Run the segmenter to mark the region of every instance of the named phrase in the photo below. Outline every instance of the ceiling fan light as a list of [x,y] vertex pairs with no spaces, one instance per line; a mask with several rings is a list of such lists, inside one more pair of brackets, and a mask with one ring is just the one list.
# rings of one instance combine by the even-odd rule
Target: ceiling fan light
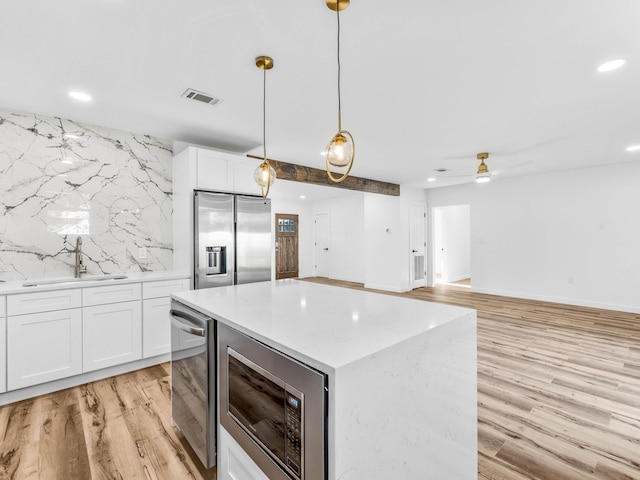
[[336,167],[345,167],[353,161],[354,153],[354,146],[352,137],[348,132],[342,131],[334,136],[328,145],[326,151],[326,159],[329,164]]
[[485,183],[490,182],[491,178],[491,173],[487,171],[482,173],[478,173],[476,176],[476,182],[479,183]]

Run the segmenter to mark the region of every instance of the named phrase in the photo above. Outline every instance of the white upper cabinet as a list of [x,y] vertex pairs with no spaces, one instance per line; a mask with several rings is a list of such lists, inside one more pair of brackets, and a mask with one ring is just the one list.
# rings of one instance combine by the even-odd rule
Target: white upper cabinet
[[230,192],[233,190],[233,163],[237,156],[220,152],[202,149],[196,149],[196,166],[197,164],[196,184],[197,188],[202,189]]
[[253,195],[260,195],[261,193],[259,185],[254,181],[254,173],[256,169],[263,161],[245,157],[235,158],[233,165],[234,177],[234,193],[241,193]]
[[244,155],[192,147],[188,147],[186,151],[174,157],[174,183],[180,184],[186,181],[190,185],[184,185],[187,191],[198,189],[220,192],[239,193],[254,195],[260,195],[260,189],[254,179],[254,172],[262,160],[249,158]]

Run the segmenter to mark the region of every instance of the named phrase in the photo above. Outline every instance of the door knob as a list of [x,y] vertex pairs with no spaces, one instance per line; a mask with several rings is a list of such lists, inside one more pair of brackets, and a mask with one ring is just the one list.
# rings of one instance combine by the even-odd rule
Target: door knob
[[322,249],[325,251],[328,251],[330,249],[326,247]]
[[418,253],[418,251],[416,250],[412,250],[412,253]]

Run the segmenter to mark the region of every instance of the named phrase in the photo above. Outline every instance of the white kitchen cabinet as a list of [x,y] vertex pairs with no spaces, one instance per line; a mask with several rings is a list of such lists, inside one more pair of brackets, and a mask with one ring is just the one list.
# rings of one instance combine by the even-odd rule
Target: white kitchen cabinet
[[6,392],[6,344],[7,346],[6,337],[6,332],[5,301],[6,301],[4,296],[0,296],[0,393]]
[[221,152],[203,149],[195,149],[192,153],[196,155],[197,172],[196,177],[196,184],[198,189],[203,189],[228,192],[233,191],[233,163],[238,156]]
[[144,282],[143,288],[143,358],[148,358],[158,355],[170,353],[171,349],[171,331],[170,308],[171,300],[169,296],[172,292],[180,291],[189,289],[190,279],[176,279],[151,282]]
[[41,292],[32,292],[23,294],[9,295],[7,299],[7,315],[10,316],[28,314],[65,309],[81,307],[81,289],[65,289],[63,290],[57,290]]
[[142,314],[140,301],[132,301],[119,303],[92,306],[83,308],[82,331],[83,358],[82,363],[84,372],[91,371],[140,359],[142,358]]
[[254,178],[254,173],[256,169],[263,161],[246,157],[239,157],[233,161],[233,177],[234,183],[233,189],[234,193],[241,193],[253,195],[260,195],[261,193],[259,185],[256,182]]
[[171,349],[170,310],[170,297],[151,298],[143,301],[143,358],[147,358],[163,354],[170,353]]
[[86,307],[89,306],[106,304],[120,302],[124,302],[141,299],[141,294],[142,288],[140,283],[129,283],[125,284],[118,284],[82,289],[82,305]]
[[82,311],[78,308],[7,317],[7,389],[13,390],[71,376],[82,373]]
[[162,297],[169,297],[171,293],[189,289],[190,281],[187,277],[183,279],[167,280],[148,282],[143,283],[143,299],[157,298]]
[[226,429],[220,426],[219,428],[220,436],[220,451],[221,457],[219,460],[217,475],[218,480],[270,480],[266,475],[240,446],[227,431]]

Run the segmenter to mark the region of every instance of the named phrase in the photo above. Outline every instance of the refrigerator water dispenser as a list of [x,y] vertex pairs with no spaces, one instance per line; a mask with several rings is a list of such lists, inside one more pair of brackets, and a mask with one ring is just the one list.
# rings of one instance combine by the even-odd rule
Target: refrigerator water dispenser
[[225,246],[206,246],[207,260],[207,274],[210,275],[222,274],[226,274],[226,266],[227,250]]

